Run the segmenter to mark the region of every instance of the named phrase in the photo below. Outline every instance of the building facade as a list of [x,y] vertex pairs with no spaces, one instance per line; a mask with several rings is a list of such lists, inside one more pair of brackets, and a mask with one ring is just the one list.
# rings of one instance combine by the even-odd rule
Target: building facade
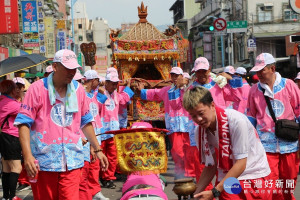
[[[200,12],[200,4],[196,2],[194,1],[196,0],[176,0],[169,10],[173,12],[173,20],[174,26],[176,26],[181,29],[180,30],[184,38],[189,38],[191,32],[192,26],[192,20],[193,16],[194,16]],[[187,59],[187,62],[181,64],[184,71],[190,72],[193,64],[192,59]],[[192,41],[190,41],[190,45],[193,45]],[[188,56],[189,55],[193,52],[188,52]]]
[[108,48],[108,45],[110,45],[110,37],[109,39],[110,29],[107,21],[102,18],[96,18],[93,22],[93,28],[92,26],[93,36],[93,40],[95,43],[97,48],[96,55],[96,62],[95,69],[100,75],[105,76],[106,70],[111,64],[112,56],[112,52],[111,48]]

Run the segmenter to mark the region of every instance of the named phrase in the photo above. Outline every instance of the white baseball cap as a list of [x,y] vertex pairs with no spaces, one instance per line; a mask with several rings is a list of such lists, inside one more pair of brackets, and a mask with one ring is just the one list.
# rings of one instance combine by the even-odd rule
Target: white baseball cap
[[57,62],[61,63],[64,66],[69,69],[75,69],[79,67],[81,67],[78,63],[76,54],[72,51],[67,49],[63,49],[56,52],[53,61],[54,63]]
[[52,65],[50,65],[46,67],[46,73],[49,73],[53,72],[53,68]]
[[298,72],[297,77],[296,76],[295,80],[300,80],[300,72]]
[[236,73],[241,75],[245,75],[247,73],[246,69],[242,67],[238,67],[235,72]]
[[25,80],[24,82],[23,78],[19,77],[15,77],[15,79],[14,77],[12,81],[17,84],[17,83],[25,85]]
[[113,67],[109,67],[106,72],[106,74],[113,73],[117,73],[118,75],[118,73],[117,69]]
[[209,64],[208,60],[204,57],[200,57],[196,59],[194,65],[194,69],[193,67],[192,71],[195,72],[201,69],[208,70],[209,70]]
[[235,70],[233,66],[227,66],[226,68],[225,66],[224,72],[234,75],[235,74]]
[[170,70],[170,74],[173,74],[171,73],[179,75],[183,75],[183,70],[179,67],[172,67],[171,72]]
[[184,72],[183,75],[184,78],[186,78],[190,80],[191,78],[191,76],[186,72]]
[[274,58],[271,54],[267,53],[262,53],[256,57],[256,61],[255,65],[250,71],[256,72],[261,70],[266,66],[270,64],[272,64],[276,62]]
[[97,79],[97,77],[100,81],[100,78],[97,73],[97,71],[93,70],[89,70],[84,73],[84,77],[88,80]]
[[120,81],[118,77],[118,74],[116,73],[109,73],[107,74],[106,75],[105,79],[106,81],[119,82]]

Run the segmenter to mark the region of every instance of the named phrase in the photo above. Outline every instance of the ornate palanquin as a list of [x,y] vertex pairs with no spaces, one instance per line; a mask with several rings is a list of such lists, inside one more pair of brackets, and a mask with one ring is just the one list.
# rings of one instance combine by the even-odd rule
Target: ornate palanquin
[[[122,36],[118,37],[120,31],[111,30],[110,39],[111,37],[111,45],[113,52],[113,61],[119,72],[120,79],[125,80],[132,78],[141,78],[147,81],[146,89],[151,88],[162,87],[164,84],[156,84],[159,82],[170,79],[169,73],[172,67],[172,63],[184,59],[184,55],[181,55],[183,48],[186,48],[185,44],[181,38],[176,35],[178,29],[170,27],[165,33],[160,32],[157,28],[147,21],[147,9],[142,2],[141,6],[138,9],[138,15],[140,19],[138,23]],[[133,98],[133,100],[129,108],[128,116],[129,120],[164,120],[164,107],[163,102],[142,101],[140,98],[138,93]]]

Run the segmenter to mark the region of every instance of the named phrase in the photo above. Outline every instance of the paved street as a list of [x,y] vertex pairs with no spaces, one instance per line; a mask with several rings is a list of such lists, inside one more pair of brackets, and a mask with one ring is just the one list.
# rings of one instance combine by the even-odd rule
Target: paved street
[[[169,199],[172,200],[177,200],[177,196],[175,194],[172,190],[174,185],[173,183],[174,177],[174,163],[170,157],[169,156],[168,172],[162,175],[167,179],[168,185],[165,189],[166,194],[167,194]],[[103,190],[102,191],[105,196],[110,198],[110,200],[119,200],[122,194],[122,188],[123,182],[118,181],[117,183],[116,181],[117,188],[115,189],[109,189],[103,188]],[[28,191],[24,191],[17,194],[19,197],[25,200],[33,200],[33,198],[31,190],[26,190]],[[296,187],[295,193],[295,197],[300,200],[300,180],[299,182],[300,176],[298,176],[297,189]],[[0,193],[0,197],[2,197],[2,187],[1,185]]]

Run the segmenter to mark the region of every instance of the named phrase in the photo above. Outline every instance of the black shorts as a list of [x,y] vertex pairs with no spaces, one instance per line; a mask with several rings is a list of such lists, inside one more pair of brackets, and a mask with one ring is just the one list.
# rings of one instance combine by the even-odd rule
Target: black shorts
[[21,146],[19,140],[19,138],[8,134],[3,132],[1,132],[0,135],[0,149],[1,155],[4,159],[5,160],[21,160]]

